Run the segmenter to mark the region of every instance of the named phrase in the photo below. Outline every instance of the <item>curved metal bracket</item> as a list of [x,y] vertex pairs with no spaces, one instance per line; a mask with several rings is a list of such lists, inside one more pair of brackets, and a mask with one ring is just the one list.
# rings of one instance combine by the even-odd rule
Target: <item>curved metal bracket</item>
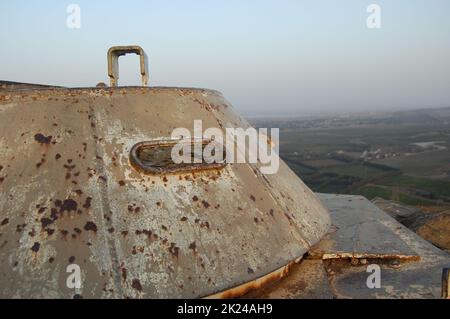
[[108,51],[108,75],[110,79],[110,86],[115,88],[118,84],[119,72],[118,60],[120,56],[132,53],[140,56],[140,70],[142,81],[142,86],[147,86],[148,80],[148,71],[147,56],[144,51],[140,46],[132,45],[130,46],[117,46],[111,47]]

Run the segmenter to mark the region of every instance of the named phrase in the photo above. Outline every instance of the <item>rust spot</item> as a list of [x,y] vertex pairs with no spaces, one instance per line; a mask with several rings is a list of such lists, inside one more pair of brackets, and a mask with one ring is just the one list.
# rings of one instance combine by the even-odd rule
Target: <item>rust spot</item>
[[51,208],[51,215],[50,215],[52,219],[53,220],[57,220],[58,218],[58,212],[56,208]]
[[7,218],[3,219],[3,220],[0,224],[2,226],[3,226],[9,223],[9,219]]
[[45,161],[45,158],[41,158],[41,161],[36,164],[36,166],[38,169],[41,165],[42,167],[42,165]]
[[122,279],[125,281],[127,278],[127,272],[126,268],[123,268],[122,266],[121,271],[122,275]]
[[41,220],[41,224],[42,228],[45,228],[50,225],[54,222],[52,219],[46,218],[42,218]]
[[187,217],[183,217],[179,220],[182,221],[183,221],[183,222],[187,220]]
[[44,144],[49,145],[51,143],[52,137],[53,136],[44,136],[43,134],[39,133],[34,136],[34,138],[35,140],[42,145]]
[[142,233],[145,233],[143,234],[147,235],[148,239],[151,239],[152,233],[152,231],[148,230],[143,230]]
[[60,212],[63,213],[66,211],[68,212],[75,211],[76,211],[78,206],[77,202],[71,199],[65,199],[62,204],[60,208]]
[[3,248],[8,242],[6,239],[0,246],[0,248]]
[[91,207],[92,197],[87,197],[84,204],[83,205],[84,208],[89,209]]
[[163,182],[166,182],[164,183],[168,182],[168,181],[167,177],[163,177]]
[[210,204],[204,200],[202,200],[202,203],[205,208],[211,207],[210,206]]
[[118,182],[120,186],[124,186],[125,184],[126,183],[122,180]]
[[169,246],[169,251],[174,257],[178,258],[180,248],[176,246],[175,247],[175,243],[171,243],[170,248]]
[[192,198],[192,199],[194,202],[198,201],[198,198],[195,194]]
[[205,227],[209,229],[210,227],[210,225],[208,221],[203,222],[201,223],[201,227]]
[[40,247],[40,243],[36,242],[35,242],[31,248],[32,251],[36,253],[39,251]]
[[71,262],[71,264],[75,261],[75,257],[74,256],[70,256],[68,260],[70,264]]
[[97,232],[97,227],[95,223],[91,221],[87,221],[84,227],[84,229],[87,231],[92,231]]
[[77,166],[75,165],[70,165],[65,164],[63,165],[64,167],[65,168],[68,170],[71,170],[75,168]]
[[48,263],[53,263],[54,261],[54,257],[50,257],[48,261],[50,262]]
[[189,249],[193,250],[194,252],[196,249],[196,244],[197,243],[193,242],[189,245]]
[[254,272],[255,271],[251,268],[249,266],[247,270],[248,274],[253,274]]
[[132,288],[133,288],[139,291],[142,291],[142,287],[140,281],[137,279],[133,279],[132,282]]
[[26,225],[27,224],[20,224],[22,225],[17,225],[16,227],[16,231],[18,232],[22,232]]
[[254,196],[252,195],[250,195],[250,199],[255,202],[256,200]]

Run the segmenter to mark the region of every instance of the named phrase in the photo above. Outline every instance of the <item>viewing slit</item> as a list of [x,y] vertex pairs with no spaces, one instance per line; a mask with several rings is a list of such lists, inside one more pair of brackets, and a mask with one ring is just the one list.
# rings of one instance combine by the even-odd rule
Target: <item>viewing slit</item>
[[[223,168],[226,164],[226,153],[223,147],[220,145],[219,149],[223,151],[222,161],[210,163],[205,162],[203,156],[206,146],[215,142],[213,141],[204,139],[200,141],[189,140],[185,141],[175,140],[161,140],[140,142],[134,145],[130,152],[130,161],[133,167],[139,171],[148,174],[161,174],[174,173]],[[190,152],[182,154],[183,162],[179,163],[175,162],[172,157],[172,149],[179,143],[186,148]],[[196,163],[195,159],[201,159],[201,163]],[[201,149],[198,148],[198,144],[201,144]],[[213,150],[211,155],[215,155]]]

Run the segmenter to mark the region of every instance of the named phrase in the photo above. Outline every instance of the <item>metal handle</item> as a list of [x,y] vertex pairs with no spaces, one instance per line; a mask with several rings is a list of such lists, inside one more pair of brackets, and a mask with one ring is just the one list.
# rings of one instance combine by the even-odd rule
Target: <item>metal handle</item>
[[118,84],[119,72],[118,60],[120,56],[128,54],[136,54],[140,56],[140,70],[142,82],[142,86],[147,86],[148,80],[148,73],[147,56],[144,51],[140,46],[133,45],[129,46],[117,46],[111,47],[108,51],[108,75],[110,79],[110,86],[115,88]]

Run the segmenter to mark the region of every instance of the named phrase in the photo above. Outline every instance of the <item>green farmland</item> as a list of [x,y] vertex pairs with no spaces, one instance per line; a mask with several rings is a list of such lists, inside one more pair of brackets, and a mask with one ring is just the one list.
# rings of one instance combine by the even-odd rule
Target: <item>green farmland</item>
[[[314,191],[319,192],[350,194],[359,194],[371,199],[379,197],[400,202],[408,205],[450,207],[450,124],[426,125],[420,115],[416,123],[398,124],[386,124],[384,120],[368,125],[342,125],[333,120],[332,125],[322,119],[318,124],[312,121],[295,123],[294,121],[263,123],[267,126],[280,127],[280,155],[297,175]],[[330,124],[333,127],[322,127]],[[433,146],[436,141],[437,148]]]

